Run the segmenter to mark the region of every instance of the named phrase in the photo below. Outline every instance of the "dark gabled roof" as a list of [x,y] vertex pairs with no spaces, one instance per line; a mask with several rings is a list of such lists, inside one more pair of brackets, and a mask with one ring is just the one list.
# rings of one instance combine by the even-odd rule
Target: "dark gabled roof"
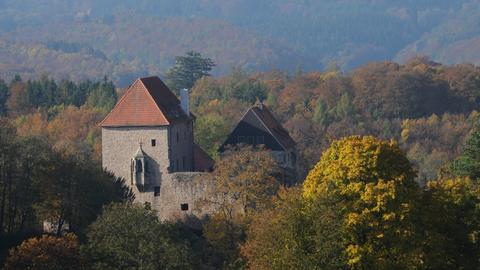
[[281,145],[285,149],[289,149],[294,148],[296,144],[294,140],[290,136],[289,134],[277,120],[269,110],[266,105],[260,103],[251,107],[249,110],[252,110],[259,119],[264,125],[271,134]]
[[163,82],[157,76],[137,79],[128,89],[113,109],[99,125],[105,127],[136,126],[160,126],[169,125],[174,122],[180,120],[188,119],[187,114],[183,112],[178,99]]
[[213,159],[198,145],[194,142],[194,170],[196,171],[200,171],[207,172],[213,170],[214,165],[215,163]]

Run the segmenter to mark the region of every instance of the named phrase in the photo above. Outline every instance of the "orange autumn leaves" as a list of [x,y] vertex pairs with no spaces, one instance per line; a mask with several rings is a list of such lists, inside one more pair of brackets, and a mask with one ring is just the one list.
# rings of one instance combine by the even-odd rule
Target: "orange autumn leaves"
[[9,256],[6,261],[4,269],[6,270],[25,269],[48,270],[46,269],[85,269],[82,267],[84,260],[80,254],[80,247],[77,238],[74,234],[69,234],[63,237],[56,237],[47,235],[37,238],[33,238],[26,240],[19,246],[11,250]]
[[15,121],[18,135],[23,136],[29,136],[38,135],[46,137],[53,143],[55,148],[72,154],[89,152],[93,151],[92,155],[95,160],[100,160],[101,150],[100,130],[97,125],[103,117],[103,113],[96,109],[85,106],[79,108],[72,106],[64,107],[60,106],[57,112],[49,117],[49,114],[40,110],[30,114],[19,117]]

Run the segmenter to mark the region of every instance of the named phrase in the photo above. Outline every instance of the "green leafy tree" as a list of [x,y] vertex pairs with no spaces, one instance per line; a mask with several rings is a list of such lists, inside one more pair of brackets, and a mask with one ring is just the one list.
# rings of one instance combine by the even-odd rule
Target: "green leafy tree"
[[52,150],[44,139],[36,137],[29,137],[21,138],[16,136],[15,131],[12,126],[7,123],[2,123],[0,126],[2,131],[0,135],[0,236],[14,236],[21,233],[31,231],[35,226],[36,218],[33,205],[40,200],[39,187],[43,184],[44,175],[51,157]]
[[460,176],[467,176],[473,179],[478,180],[480,177],[480,128],[477,126],[471,135],[467,140],[464,146],[462,154],[453,162],[452,167],[452,171],[455,175]]
[[424,233],[422,238],[424,254],[423,259],[426,269],[436,269],[440,270],[457,269],[479,269],[480,265],[478,258],[478,254],[480,254],[480,242],[478,238],[480,231],[480,188],[478,183],[467,178],[456,178],[452,179],[442,179],[428,182],[422,205],[422,217],[423,225],[422,230]]
[[258,100],[261,101],[265,100],[267,97],[267,90],[265,85],[261,81],[251,77],[249,75],[245,70],[240,67],[235,67],[227,78],[225,86],[224,85],[225,99],[234,98],[240,101],[245,102],[252,104]]
[[344,251],[345,241],[343,231],[344,227],[341,215],[341,206],[324,198],[311,200],[304,200],[301,195],[301,191],[297,189],[288,189],[281,191],[272,208],[261,212],[255,213],[246,234],[246,241],[241,248],[241,253],[247,260],[247,265],[249,269],[335,269],[346,269],[346,257]]
[[55,231],[58,235],[66,229],[77,233],[82,235],[87,226],[96,219],[101,212],[103,206],[113,202],[132,202],[134,197],[130,189],[126,187],[123,180],[103,171],[99,166],[90,160],[70,155],[63,155],[56,153],[54,157],[50,162],[49,170],[46,173],[46,178],[40,188],[41,200],[35,206],[37,213],[42,219],[50,222],[56,226]]
[[199,262],[191,251],[189,244],[183,240],[178,229],[173,225],[160,223],[157,218],[155,212],[137,206],[133,206],[116,204],[106,207],[103,213],[91,226],[87,235],[87,241],[84,251],[86,255],[91,261],[92,269],[194,269],[194,266],[199,266]]
[[272,92],[268,92],[267,97],[265,101],[265,103],[268,107],[272,108],[276,108],[278,105],[278,100],[277,95]]
[[171,68],[167,72],[166,76],[168,83],[172,90],[177,92],[181,89],[191,89],[195,85],[196,81],[203,77],[210,76],[210,72],[215,65],[212,59],[208,58],[204,58],[199,52],[189,51],[183,56],[175,56],[175,65]]
[[214,157],[218,157],[218,148],[226,138],[229,132],[229,127],[225,121],[224,118],[217,114],[208,114],[203,116],[198,117],[195,123],[195,137],[196,141],[201,147],[207,151],[210,156]]

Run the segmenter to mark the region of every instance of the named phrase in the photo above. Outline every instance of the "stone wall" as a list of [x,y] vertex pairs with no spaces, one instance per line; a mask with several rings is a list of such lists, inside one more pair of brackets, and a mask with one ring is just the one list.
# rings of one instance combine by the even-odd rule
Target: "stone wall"
[[170,159],[172,163],[172,171],[179,172],[184,172],[193,171],[194,166],[193,161],[193,129],[192,122],[183,122],[170,126],[170,134],[169,138],[170,142]]
[[[207,194],[208,173],[184,172],[169,173],[168,169],[172,164],[171,160],[180,160],[185,157],[185,168],[180,166],[179,170],[193,170],[193,134],[192,127],[188,122],[170,127],[119,127],[102,129],[102,157],[103,167],[107,170],[113,172],[116,176],[124,178],[135,194],[135,203],[148,204],[156,211],[161,220],[193,220],[202,218],[212,210],[204,209],[200,211],[196,208],[196,202]],[[142,149],[145,154],[145,177],[147,185],[139,187],[132,182],[131,169],[131,163],[140,146],[142,142]],[[155,146],[152,146],[151,140],[155,140]],[[177,132],[179,137],[177,141]],[[181,165],[183,161],[179,161]]]
[[[153,191],[155,186],[159,186],[163,175],[167,172],[170,165],[168,153],[168,127],[117,127],[115,128],[102,128],[102,164],[105,169],[112,172],[118,177],[124,178],[128,184],[132,185],[131,172],[131,161],[140,147],[140,143],[142,143],[142,148],[145,154],[149,157],[146,165],[148,173],[146,180],[148,177],[149,184],[146,188]],[[136,194],[139,190],[132,186],[133,190]],[[155,146],[152,146],[151,140],[155,140]]]
[[207,198],[212,189],[208,187],[209,183],[208,179],[209,173],[191,172],[176,172],[178,173],[164,174],[162,176],[159,194],[156,194],[154,190],[136,191],[135,193],[136,197],[135,202],[143,205],[148,204],[153,210],[157,211],[160,220],[165,221],[176,221],[181,220],[194,226],[199,225],[199,221],[209,214],[213,212],[213,207],[197,207],[199,200]]
[[210,213],[213,209],[205,208],[198,208],[197,204],[199,200],[205,198],[208,194],[209,189],[208,186],[209,181],[207,181],[208,173],[181,172],[170,174],[164,177],[160,191],[160,196],[152,201],[152,208],[158,211],[159,217],[162,220],[168,220],[172,221],[177,220],[185,220],[195,218],[202,219],[206,214]]

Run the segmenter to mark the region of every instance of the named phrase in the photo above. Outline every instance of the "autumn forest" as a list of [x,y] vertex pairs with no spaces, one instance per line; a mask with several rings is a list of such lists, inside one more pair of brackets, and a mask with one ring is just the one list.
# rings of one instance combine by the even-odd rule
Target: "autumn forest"
[[[106,77],[96,81],[56,81],[44,75],[34,80],[25,80],[18,76],[10,81],[0,81],[1,143],[1,222],[3,258],[7,258],[6,269],[19,269],[18,263],[36,261],[32,249],[43,253],[47,247],[79,261],[79,267],[92,267],[96,269],[151,266],[157,269],[215,268],[290,269],[390,269],[395,266],[404,269],[472,269],[478,265],[478,226],[477,207],[480,199],[476,179],[480,176],[478,113],[480,102],[480,68],[471,64],[443,65],[419,56],[402,65],[392,62],[370,63],[345,74],[334,68],[321,72],[249,72],[237,67],[223,77],[202,76],[189,78],[193,83],[191,101],[196,120],[195,139],[217,162],[214,174],[222,180],[221,174],[251,166],[261,171],[263,188],[241,190],[257,193],[255,207],[241,215],[225,216],[220,214],[205,224],[201,232],[179,224],[160,224],[149,210],[130,205],[134,199],[123,180],[101,170],[101,139],[98,124],[123,93]],[[246,149],[220,157],[216,151],[247,107],[262,100],[275,114],[297,143],[300,165],[299,186],[285,189],[269,181],[274,165],[265,150]],[[111,230],[113,220],[126,226],[133,221],[142,223],[138,232],[126,232],[125,237],[149,242],[160,237],[165,245],[141,250],[153,257],[159,251],[164,261],[145,261],[126,257],[117,252],[131,252],[113,244],[116,232]],[[39,233],[39,220],[56,220],[53,236],[29,240],[16,249],[8,249]],[[190,80],[177,81],[168,74],[166,80],[173,90]],[[104,256],[121,256],[113,261],[105,261]],[[190,254],[180,258],[172,255],[181,252]],[[67,234],[62,242],[54,236]],[[60,224],[69,221],[68,229]],[[248,162],[242,156],[254,157]],[[215,68],[211,61],[207,69]]]
[[[176,269],[249,269],[362,270],[419,269],[423,270],[480,269],[480,72],[478,0],[414,0],[347,0],[343,1],[283,0],[184,1],[152,0],[97,1],[51,0],[0,0],[0,270],[122,269],[137,270]],[[139,203],[132,188],[136,161],[130,166],[131,179],[125,179],[105,169],[102,159],[102,127],[98,124],[108,115],[138,77],[158,76],[177,97],[189,90],[189,109],[184,111],[193,122],[194,141],[215,161],[212,169],[201,171],[213,196],[195,201],[190,210],[204,207],[216,210],[197,220],[161,220],[156,209],[147,203]],[[281,164],[263,144],[243,144],[221,148],[247,110],[255,105],[268,108],[295,143],[295,180],[287,183],[279,174]],[[138,154],[144,153],[140,142]]]

